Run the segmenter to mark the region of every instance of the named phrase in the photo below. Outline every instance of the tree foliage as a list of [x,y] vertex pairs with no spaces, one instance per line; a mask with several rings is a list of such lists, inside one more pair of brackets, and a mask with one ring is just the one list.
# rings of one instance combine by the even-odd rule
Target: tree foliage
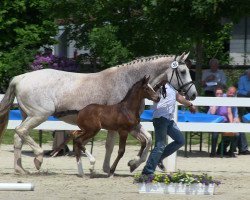
[[[228,0],[168,0],[164,1],[160,0],[154,0],[138,1],[130,0],[120,1],[112,0],[108,1],[90,0],[72,0],[74,1],[55,2],[54,7],[60,7],[62,11],[67,7],[69,12],[62,12],[58,13],[60,17],[64,19],[70,33],[70,39],[75,39],[78,46],[87,46],[92,47],[97,45],[95,39],[99,40],[101,38],[93,37],[93,32],[104,30],[107,24],[116,28],[115,34],[116,41],[120,43],[121,51],[125,49],[132,54],[133,57],[150,55],[155,54],[180,53],[186,50],[191,50],[194,56],[197,56],[195,45],[200,44],[203,51],[204,58],[202,62],[207,62],[208,58],[215,56],[210,52],[217,52],[216,56],[220,59],[225,57],[223,46],[224,41],[229,39],[231,23],[236,21],[250,12],[246,4],[250,7],[248,2],[242,0],[238,1]],[[105,64],[114,64],[106,61],[112,58],[105,53],[97,55],[106,60]],[[107,45],[101,45],[102,51],[97,52],[106,52],[111,47]],[[222,23],[223,18],[229,19],[230,23]],[[120,53],[117,51],[111,53]]]
[[42,46],[48,44],[52,44],[55,42],[52,37],[56,34],[57,28],[51,15],[49,11],[51,6],[50,1],[48,0],[16,0],[10,1],[6,0],[2,0],[0,4],[0,75],[0,92],[4,92],[9,82],[10,78],[16,75],[26,72],[30,63],[34,57],[34,53]]

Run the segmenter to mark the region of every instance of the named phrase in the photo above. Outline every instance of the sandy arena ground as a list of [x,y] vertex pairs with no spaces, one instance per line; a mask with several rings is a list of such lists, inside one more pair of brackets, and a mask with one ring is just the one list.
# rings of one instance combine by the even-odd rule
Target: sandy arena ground
[[[133,174],[142,170],[143,164],[133,173],[131,174],[126,163],[138,153],[139,146],[127,146],[126,152],[117,167],[116,174],[113,178],[107,178],[106,174],[102,172],[102,166],[105,150],[105,146],[103,142],[95,143],[93,155],[96,157],[96,169],[97,173],[94,178],[90,178],[88,167],[90,167],[88,160],[84,156],[82,159],[85,171],[85,175],[82,179],[76,176],[77,172],[75,157],[71,156],[66,156],[53,158],[45,156],[41,171],[37,172],[33,164],[33,156],[29,147],[25,146],[23,154],[23,166],[32,173],[29,175],[15,175],[13,172],[13,149],[12,145],[2,145],[0,152],[0,170],[1,182],[10,182],[14,183],[19,181],[27,183],[35,183],[35,191],[0,191],[0,199],[12,199],[19,200],[23,199],[28,200],[33,199],[40,200],[38,199],[54,200],[58,199],[62,200],[66,199],[99,200],[143,200],[178,199],[182,200],[187,199],[198,200],[202,199],[229,200],[245,200],[250,199],[250,156],[244,155],[237,156],[237,158],[209,158],[207,152],[201,152],[195,151],[186,158],[182,156],[183,152],[181,150],[177,159],[177,169],[183,170],[195,173],[207,173],[216,179],[222,181],[222,184],[216,188],[215,195],[211,196],[205,195],[194,196],[178,195],[148,194],[138,194],[137,185],[133,184]],[[51,150],[51,145],[47,144],[43,146],[44,150]],[[115,156],[117,151],[117,145],[114,151]],[[72,151],[72,146],[69,147]]]

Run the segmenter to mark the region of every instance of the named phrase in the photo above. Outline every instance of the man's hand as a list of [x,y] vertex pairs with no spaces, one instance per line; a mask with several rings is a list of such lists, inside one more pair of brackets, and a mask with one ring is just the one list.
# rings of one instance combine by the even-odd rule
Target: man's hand
[[192,103],[189,107],[189,109],[191,113],[195,113],[196,112],[196,108]]

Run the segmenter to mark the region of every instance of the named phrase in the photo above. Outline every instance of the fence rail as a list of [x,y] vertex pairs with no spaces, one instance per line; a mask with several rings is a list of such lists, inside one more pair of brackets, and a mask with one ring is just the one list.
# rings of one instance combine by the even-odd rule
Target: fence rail
[[[243,132],[250,132],[250,123],[199,123],[181,122],[176,122],[181,131],[186,132]],[[192,102],[196,106],[227,106],[246,107],[250,107],[250,102],[249,98],[241,98],[233,97],[235,98],[225,97],[198,97]],[[61,121],[46,121],[34,129],[43,130],[77,130],[78,128],[77,126],[71,125]],[[167,171],[176,171],[176,152],[167,158]],[[18,120],[10,120],[7,127],[9,129],[13,129],[22,122]],[[149,131],[154,131],[154,126],[153,128],[152,122],[141,122],[142,126]],[[146,100],[145,105],[152,105],[152,101]],[[177,110],[178,112],[177,106],[178,106],[176,103],[175,120],[177,121]],[[170,142],[173,140],[169,137],[168,140]],[[3,95],[0,95],[0,100],[2,99]],[[17,103],[16,101],[13,103]]]

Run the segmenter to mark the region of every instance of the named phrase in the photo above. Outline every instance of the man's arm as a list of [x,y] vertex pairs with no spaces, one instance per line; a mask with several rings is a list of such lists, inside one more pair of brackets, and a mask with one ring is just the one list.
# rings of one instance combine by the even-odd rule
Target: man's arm
[[195,113],[196,112],[196,108],[195,107],[190,101],[186,100],[183,96],[178,93],[176,95],[176,100],[180,103],[189,108],[190,112]]

